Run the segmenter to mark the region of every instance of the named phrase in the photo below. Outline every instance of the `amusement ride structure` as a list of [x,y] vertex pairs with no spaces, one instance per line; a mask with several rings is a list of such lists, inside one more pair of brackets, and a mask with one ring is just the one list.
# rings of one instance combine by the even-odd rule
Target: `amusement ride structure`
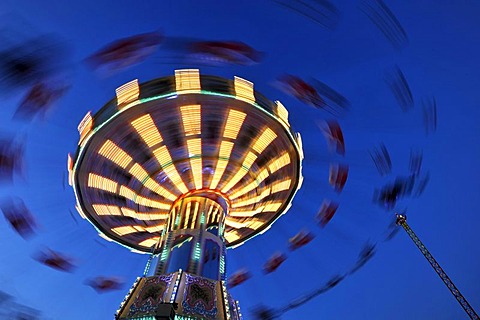
[[79,146],[75,155],[69,158],[69,181],[74,190],[79,214],[93,224],[103,238],[114,241],[135,251],[158,255],[158,263],[152,276],[138,277],[116,314],[115,319],[241,319],[240,306],[228,292],[226,284],[226,248],[237,246],[267,230],[288,208],[303,179],[301,171],[303,155],[301,137],[290,128],[287,109],[279,102],[271,102],[253,89],[253,84],[239,77],[229,80],[218,77],[200,75],[197,69],[176,70],[175,76],[165,77],[141,84],[134,80],[118,88],[114,99],[109,102],[94,115],[88,113],[78,127],[80,135]]

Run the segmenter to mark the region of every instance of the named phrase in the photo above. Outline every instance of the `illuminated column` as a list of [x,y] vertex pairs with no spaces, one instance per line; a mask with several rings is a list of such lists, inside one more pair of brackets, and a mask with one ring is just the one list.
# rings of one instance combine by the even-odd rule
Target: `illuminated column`
[[189,273],[219,281],[225,277],[225,269],[219,267],[225,260],[225,248],[223,235],[225,216],[228,209],[227,201],[217,193],[205,191],[206,192],[195,192],[183,197],[176,202],[169,214],[167,230],[162,245],[162,252],[155,273],[157,275],[170,273],[182,269]]

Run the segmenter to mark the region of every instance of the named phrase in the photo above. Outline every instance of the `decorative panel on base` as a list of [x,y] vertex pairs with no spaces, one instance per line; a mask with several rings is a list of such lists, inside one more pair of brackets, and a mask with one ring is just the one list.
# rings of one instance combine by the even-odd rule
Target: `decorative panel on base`
[[[122,304],[116,315],[115,319],[120,320],[161,319],[206,320],[240,320],[241,316],[239,312],[238,302],[234,300],[226,290],[225,283],[187,273],[180,270],[171,274],[156,276],[138,278]],[[173,305],[176,308],[172,318]]]

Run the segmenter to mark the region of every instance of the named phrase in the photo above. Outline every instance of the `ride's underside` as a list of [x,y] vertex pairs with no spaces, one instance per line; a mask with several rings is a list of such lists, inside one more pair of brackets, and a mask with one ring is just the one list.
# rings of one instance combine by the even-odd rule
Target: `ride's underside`
[[[70,181],[74,188],[80,214],[91,222],[104,236],[130,248],[146,252],[157,243],[168,222],[169,213],[179,201],[195,193],[203,192],[213,195],[225,203],[228,211],[225,220],[225,241],[227,246],[235,246],[264,231],[288,208],[295,193],[301,185],[301,162],[303,157],[300,136],[292,131],[288,122],[288,113],[280,102],[273,103],[254,91],[251,83],[236,76],[233,81],[210,76],[200,76],[197,70],[180,70],[172,77],[161,78],[141,85],[133,81],[117,89],[117,98],[111,101],[92,117],[89,112],[79,126],[80,140],[76,155],[69,159]],[[186,226],[194,221],[199,209],[192,205],[181,222]],[[214,221],[217,207],[206,209]]]

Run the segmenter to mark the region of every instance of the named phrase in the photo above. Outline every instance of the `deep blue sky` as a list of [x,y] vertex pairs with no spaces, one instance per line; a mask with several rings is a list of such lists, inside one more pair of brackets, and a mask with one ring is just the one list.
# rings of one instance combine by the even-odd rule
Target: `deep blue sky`
[[[290,112],[292,126],[304,136],[305,162],[305,182],[290,212],[278,221],[268,232],[229,252],[227,269],[231,273],[242,267],[250,269],[254,277],[231,291],[240,302],[245,318],[249,320],[249,309],[260,303],[278,308],[322,285],[335,274],[345,273],[354,263],[364,242],[380,242],[391,215],[372,203],[373,190],[392,179],[379,177],[367,152],[382,140],[391,152],[395,174],[407,174],[409,149],[424,149],[424,169],[431,173],[430,183],[421,198],[405,201],[410,224],[473,306],[480,311],[479,205],[480,113],[480,41],[480,3],[476,1],[418,0],[386,0],[410,37],[408,46],[398,52],[359,8],[360,1],[334,1],[342,15],[336,30],[329,30],[270,1],[114,1],[6,0],[0,4],[0,25],[12,43],[31,36],[54,33],[68,43],[73,53],[67,74],[73,85],[66,96],[61,99],[47,119],[26,124],[12,121],[11,117],[22,96],[22,90],[2,93],[0,131],[24,135],[27,139],[27,177],[16,179],[13,186],[1,186],[0,194],[21,196],[42,225],[36,238],[25,242],[0,218],[0,287],[24,303],[42,311],[45,319],[110,319],[136,276],[140,276],[147,258],[99,238],[91,225],[77,216],[77,226],[68,212],[75,209],[73,191],[62,187],[67,152],[75,152],[78,136],[76,128],[86,111],[95,111],[112,98],[116,87],[135,78],[141,81],[172,74],[174,69],[195,66],[164,64],[162,48],[145,62],[108,78],[95,74],[82,63],[83,59],[107,43],[134,34],[158,30],[171,37],[242,41],[266,53],[264,62],[254,66],[200,67],[201,73],[231,77],[237,75],[254,82],[257,89],[272,100],[280,99]],[[401,231],[392,241],[378,244],[377,254],[366,266],[333,289],[285,315],[281,319],[466,319],[464,312],[405,233]],[[304,105],[272,86],[273,79],[284,73],[320,79],[345,95],[352,103],[350,112],[339,121],[344,130],[351,175],[342,194],[337,196],[328,185],[328,163],[336,158],[330,154],[315,122],[329,115]],[[287,240],[303,227],[317,234],[315,240],[306,247],[289,254],[289,258],[274,274],[263,276],[261,265],[275,250],[287,251]],[[396,64],[403,70],[414,96],[415,108],[405,113],[401,111],[384,81],[385,72]],[[30,257],[44,246],[76,256],[78,267],[74,273],[61,273],[39,264]],[[85,279],[101,275],[122,276],[126,281],[125,290],[99,295],[82,283]],[[433,96],[437,99],[438,129],[434,135],[426,136],[422,126],[421,100]],[[313,218],[324,197],[341,202],[338,213],[324,230],[316,226]]]

